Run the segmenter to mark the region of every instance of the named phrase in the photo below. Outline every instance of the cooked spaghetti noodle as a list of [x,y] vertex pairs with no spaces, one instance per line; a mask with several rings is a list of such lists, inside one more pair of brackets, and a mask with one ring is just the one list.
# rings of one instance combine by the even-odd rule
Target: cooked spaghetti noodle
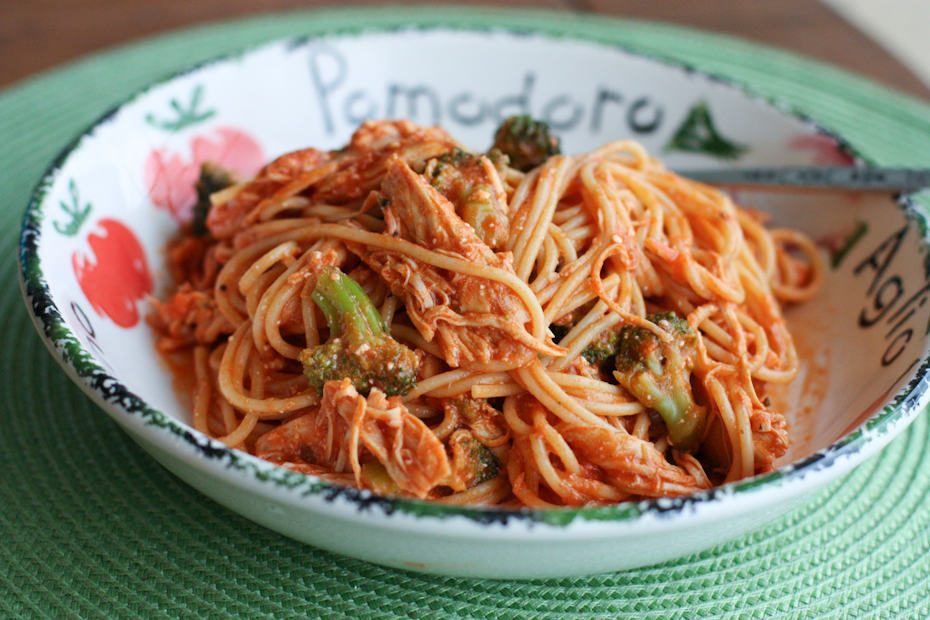
[[[459,503],[541,507],[615,502],[684,494],[770,470],[788,446],[786,418],[767,404],[766,385],[791,381],[798,369],[797,355],[778,303],[810,298],[822,278],[822,266],[812,242],[796,231],[764,229],[761,215],[738,207],[723,193],[671,173],[633,141],[614,142],[583,155],[555,155],[525,173],[509,167],[505,158],[465,153],[442,129],[386,121],[364,123],[344,150],[325,152],[307,148],[275,159],[253,179],[211,194],[206,236],[184,235],[169,246],[168,260],[177,285],[149,318],[158,333],[157,346],[174,367],[183,393],[189,394],[194,427],[225,443],[301,472],[379,492]],[[409,383],[396,387],[403,368],[364,341],[344,337],[320,288],[355,283],[378,310],[358,324],[414,361]],[[335,374],[331,358],[324,379],[314,374],[321,355],[343,340],[354,343],[351,351],[396,389]],[[670,377],[675,368],[681,371],[677,388]]]

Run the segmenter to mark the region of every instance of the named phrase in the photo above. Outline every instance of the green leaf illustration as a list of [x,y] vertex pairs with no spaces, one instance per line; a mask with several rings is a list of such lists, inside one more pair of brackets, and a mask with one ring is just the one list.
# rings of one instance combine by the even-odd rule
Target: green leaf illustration
[[717,131],[708,107],[707,102],[702,100],[692,106],[687,116],[678,128],[665,148],[666,152],[675,150],[702,153],[724,159],[736,159],[748,150],[748,146],[731,141],[724,137]]
[[146,114],[145,120],[149,125],[166,131],[175,132],[210,118],[216,114],[216,109],[198,110],[202,102],[203,94],[203,85],[197,84],[192,91],[189,104],[184,107],[175,97],[170,100],[169,105],[175,116],[171,118],[159,118],[153,113]]
[[61,234],[70,237],[76,235],[83,223],[87,218],[92,208],[90,202],[81,207],[79,195],[75,181],[72,178],[69,182],[69,192],[71,200],[71,204],[60,201],[61,208],[69,218],[68,222],[63,223],[57,220],[53,222],[54,228]]

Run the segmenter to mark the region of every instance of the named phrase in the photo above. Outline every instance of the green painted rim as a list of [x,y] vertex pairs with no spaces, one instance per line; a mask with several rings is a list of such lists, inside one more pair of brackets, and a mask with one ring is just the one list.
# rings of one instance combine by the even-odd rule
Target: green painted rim
[[[321,496],[329,502],[342,497],[364,509],[375,504],[388,514],[399,512],[415,516],[444,518],[462,516],[479,523],[505,523],[513,519],[562,526],[577,520],[628,522],[646,515],[674,516],[700,504],[723,500],[794,482],[828,469],[842,459],[862,460],[907,427],[930,400],[930,358],[926,354],[912,366],[912,380],[884,406],[859,427],[825,449],[775,471],[687,496],[597,507],[506,510],[494,508],[459,507],[410,499],[379,497],[365,491],[334,485],[269,463],[222,445],[150,407],[100,366],[69,329],[55,303],[42,272],[38,254],[44,199],[61,166],[86,136],[153,87],[210,64],[237,57],[266,43],[228,53],[169,75],[146,86],[98,118],[56,157],[32,192],[23,221],[20,243],[21,284],[36,327],[59,362],[75,371],[81,388],[103,400],[111,416],[140,415],[146,425],[165,430],[186,442],[194,450],[210,458],[222,460],[225,467],[304,496]],[[817,123],[795,103],[753,87],[727,73],[704,69],[645,45],[638,45],[628,33],[629,23],[602,17],[567,16],[561,13],[456,8],[406,9],[395,7],[388,10],[375,9],[319,12],[317,23],[305,35],[283,41],[296,46],[322,35],[356,35],[371,32],[389,32],[407,28],[483,31],[494,30],[516,34],[533,34],[600,44],[700,75],[742,91],[751,101],[774,107],[834,137],[856,154],[860,162],[866,161],[853,142]],[[915,219],[924,235],[924,249],[930,252],[927,217],[908,195],[898,200],[907,217]]]

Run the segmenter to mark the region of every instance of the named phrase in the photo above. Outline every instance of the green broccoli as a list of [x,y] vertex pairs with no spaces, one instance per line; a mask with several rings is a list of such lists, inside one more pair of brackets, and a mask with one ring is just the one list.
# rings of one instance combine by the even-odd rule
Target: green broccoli
[[359,285],[336,267],[323,267],[311,297],[324,315],[330,329],[330,340],[324,344],[303,350],[299,357],[311,386],[321,394],[326,381],[349,378],[360,394],[367,395],[372,387],[377,387],[389,396],[405,394],[414,387],[419,357],[415,352],[394,340],[384,329],[382,318],[377,309]]
[[195,187],[198,199],[193,208],[193,215],[191,233],[196,236],[203,236],[209,232],[206,223],[207,216],[211,207],[210,195],[234,184],[233,173],[211,162],[206,162],[201,165],[200,175]]
[[502,246],[507,240],[508,233],[507,206],[503,201],[499,200],[492,180],[488,174],[486,166],[486,156],[470,153],[457,147],[450,152],[428,162],[426,168],[425,175],[432,185],[453,203],[460,218],[471,226],[482,240],[492,248]]
[[[620,329],[607,329],[598,334],[582,351],[582,356],[590,363],[608,374],[613,370],[614,357],[616,356]],[[574,326],[574,324],[550,324],[549,328],[553,335],[553,340],[557,343],[564,339]]]
[[582,356],[590,363],[600,368],[604,368],[612,362],[617,353],[620,336],[620,331],[615,329],[607,329],[598,334],[586,347],[582,352]]
[[666,424],[671,444],[680,450],[689,450],[701,438],[706,416],[706,408],[699,405],[694,401],[690,381],[690,374],[694,367],[697,356],[697,335],[687,322],[672,312],[650,315],[647,319],[657,325],[672,336],[671,342],[663,342],[653,333],[636,325],[626,325],[619,332],[618,352],[615,359],[616,369],[614,376],[640,403],[658,412]]
[[452,466],[453,474],[467,489],[492,479],[498,475],[501,467],[501,463],[491,450],[474,437],[470,431],[463,429],[459,429],[452,433],[448,441],[452,452]]
[[535,120],[527,115],[519,115],[506,118],[496,131],[492,149],[496,149],[508,157],[510,162],[510,166],[522,171],[527,171],[542,164],[550,157],[560,153],[560,143],[558,138],[551,134],[549,126],[544,122]]

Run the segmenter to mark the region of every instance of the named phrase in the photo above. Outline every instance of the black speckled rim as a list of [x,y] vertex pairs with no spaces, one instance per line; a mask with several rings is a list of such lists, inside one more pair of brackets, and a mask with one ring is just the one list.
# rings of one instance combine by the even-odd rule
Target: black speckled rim
[[[506,523],[512,520],[561,526],[577,519],[610,522],[630,522],[647,515],[670,517],[711,502],[793,482],[830,468],[840,459],[865,459],[867,446],[876,449],[909,424],[925,406],[928,396],[930,361],[926,353],[912,366],[909,383],[864,423],[828,447],[770,473],[746,479],[687,496],[598,507],[506,510],[491,508],[450,506],[432,502],[376,496],[367,491],[339,486],[274,465],[215,441],[150,406],[104,369],[80,343],[63,318],[44,277],[38,254],[44,197],[65,161],[96,128],[111,119],[119,110],[165,82],[207,66],[243,56],[252,49],[282,44],[294,50],[321,36],[363,36],[367,33],[390,33],[409,29],[496,32],[569,40],[607,47],[678,69],[739,90],[755,103],[773,107],[834,139],[862,165],[866,162],[842,137],[822,127],[807,115],[776,97],[760,95],[736,80],[704,71],[692,65],[639,51],[634,46],[611,40],[610,20],[571,17],[574,23],[585,22],[588,28],[604,28],[598,39],[582,37],[572,31],[571,25],[561,29],[528,22],[526,13],[514,12],[502,21],[508,25],[493,28],[456,24],[448,11],[411,18],[409,12],[400,24],[363,10],[350,12],[356,17],[352,26],[328,26],[324,18],[317,33],[252,47],[233,54],[227,54],[174,73],[149,85],[107,112],[73,140],[52,162],[31,194],[22,225],[20,244],[21,285],[36,327],[54,355],[83,389],[107,404],[111,416],[141,416],[146,424],[169,432],[206,458],[222,461],[224,467],[303,496],[320,496],[329,501],[342,498],[357,505],[359,510],[377,507],[388,515],[398,512],[421,517],[445,518],[460,516],[479,523]],[[908,218],[916,220],[927,244],[928,220],[908,196],[899,196],[897,202]],[[495,17],[507,17],[507,11],[495,11]],[[462,11],[474,18],[474,12]]]

